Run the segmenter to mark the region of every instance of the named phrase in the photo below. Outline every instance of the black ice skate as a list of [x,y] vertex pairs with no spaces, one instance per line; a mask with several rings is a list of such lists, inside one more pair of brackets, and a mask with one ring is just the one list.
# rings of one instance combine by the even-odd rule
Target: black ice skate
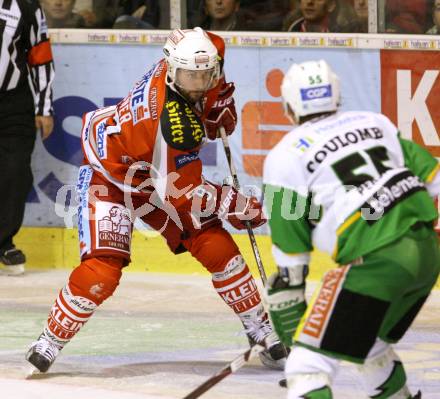
[[26,355],[26,359],[41,372],[46,372],[50,367],[59,353],[60,352],[60,348],[48,340],[42,335],[41,335],[37,341],[32,343],[30,349]]
[[264,346],[266,349],[259,353],[260,360],[266,367],[279,370],[284,370],[285,361],[288,351],[280,341],[277,335],[273,330],[268,317],[266,313],[263,318],[256,321],[252,320],[246,321],[243,322],[248,339],[251,346],[255,345],[257,343]]
[[2,270],[2,274],[11,275],[20,275],[24,273],[25,269],[24,264],[25,266],[26,258],[21,250],[13,248],[4,252],[0,257],[0,261],[4,264],[4,269]]

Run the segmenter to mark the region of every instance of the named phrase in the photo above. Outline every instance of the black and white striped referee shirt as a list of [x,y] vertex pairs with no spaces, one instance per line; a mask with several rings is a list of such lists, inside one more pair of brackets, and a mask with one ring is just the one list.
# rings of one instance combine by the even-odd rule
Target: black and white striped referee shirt
[[52,83],[54,76],[54,68],[46,20],[38,0],[0,0],[0,93],[14,89],[30,76],[35,99],[36,115],[52,115]]

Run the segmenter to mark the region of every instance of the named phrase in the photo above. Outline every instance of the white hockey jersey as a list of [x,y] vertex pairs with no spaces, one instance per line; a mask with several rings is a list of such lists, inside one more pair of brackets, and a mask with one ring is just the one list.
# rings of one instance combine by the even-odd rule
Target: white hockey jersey
[[314,247],[331,254],[337,262],[346,263],[386,244],[401,236],[417,221],[431,222],[437,218],[437,211],[427,189],[433,197],[440,193],[439,163],[426,150],[414,143],[400,138],[396,127],[383,115],[370,112],[341,112],[325,118],[315,119],[295,128],[269,152],[264,165],[265,207],[268,214],[275,254],[281,264],[287,262],[283,254],[297,255],[293,263],[304,263],[308,258],[307,253]]

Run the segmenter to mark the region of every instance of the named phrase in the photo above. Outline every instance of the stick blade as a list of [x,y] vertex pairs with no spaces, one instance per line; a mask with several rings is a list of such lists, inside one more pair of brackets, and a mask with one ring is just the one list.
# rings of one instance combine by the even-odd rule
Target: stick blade
[[266,349],[262,346],[257,344],[250,348],[245,352],[236,357],[236,358],[222,369],[212,376],[198,387],[182,399],[195,399],[200,397],[200,396],[229,375],[233,373],[242,367],[251,359],[257,354]]

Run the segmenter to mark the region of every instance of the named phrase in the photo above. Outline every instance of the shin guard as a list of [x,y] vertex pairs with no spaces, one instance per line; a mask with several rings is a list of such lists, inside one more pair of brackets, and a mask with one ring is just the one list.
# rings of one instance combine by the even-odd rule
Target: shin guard
[[297,346],[292,349],[287,360],[285,370],[288,389],[288,399],[301,399],[305,398],[316,399],[332,399],[331,383],[338,369],[339,361],[323,354],[301,347]]
[[82,262],[71,274],[68,284],[62,288],[51,310],[45,327],[43,333],[46,339],[61,348],[74,336],[89,319],[97,307],[106,299],[112,295],[118,284],[121,274],[122,261],[111,258],[92,258]]
[[406,384],[406,374],[402,362],[391,346],[380,340],[378,340],[370,352],[368,357],[363,365],[358,367],[360,372],[364,387],[369,397],[379,399],[407,399],[412,397]]
[[68,283],[66,286],[62,288],[50,312],[43,334],[47,339],[61,348],[73,337],[88,320],[92,315],[97,306],[93,301],[81,296],[75,296],[72,293]]
[[264,346],[265,350],[259,353],[260,360],[267,367],[280,370],[284,368],[286,353],[285,349],[274,332],[270,323],[268,316],[263,307],[256,283],[249,270],[242,256],[239,254],[232,257],[227,263],[223,271],[212,274],[213,285],[226,304],[231,307],[241,320],[250,345],[260,344]]
[[241,255],[237,255],[229,260],[222,272],[217,272],[212,274],[212,278],[213,286],[224,301],[240,318],[243,322],[262,315],[264,311],[261,301],[260,295],[257,288],[256,283],[249,270],[249,269]]

